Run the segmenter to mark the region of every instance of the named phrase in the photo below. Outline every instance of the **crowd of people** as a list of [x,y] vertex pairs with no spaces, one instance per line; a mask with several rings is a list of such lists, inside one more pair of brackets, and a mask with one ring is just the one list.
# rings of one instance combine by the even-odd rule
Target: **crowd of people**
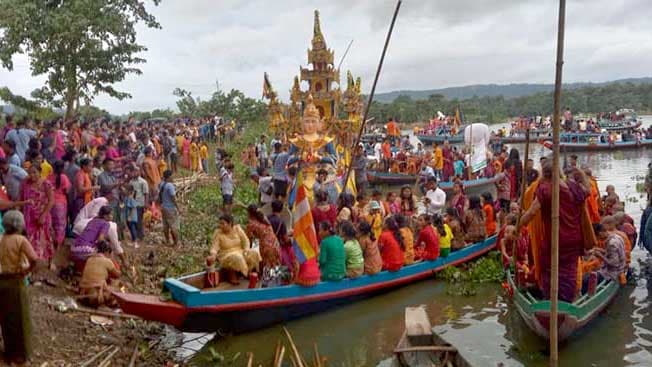
[[0,192],[1,237],[0,242],[0,295],[4,306],[0,323],[6,348],[5,353],[10,361],[15,355],[20,361],[26,354],[23,336],[27,331],[25,276],[32,271],[31,281],[43,280],[50,275],[45,271],[74,270],[79,276],[80,300],[92,306],[112,305],[110,280],[120,276],[120,269],[129,264],[124,252],[124,245],[136,247],[142,245],[148,223],[156,219],[162,220],[166,242],[179,244],[179,215],[172,178],[178,167],[194,172],[208,171],[208,141],[232,138],[233,126],[215,118],[196,120],[179,119],[168,122],[137,123],[133,119],[118,123],[102,119],[86,122],[57,120],[46,122],[24,118],[16,120],[8,115],[0,132],[0,181],[3,188]]
[[[229,274],[226,278],[235,281],[237,273],[266,272],[265,268],[286,267],[290,274],[284,282],[311,285],[320,280],[337,280],[375,273],[382,270],[396,271],[407,265],[420,261],[429,261],[495,235],[506,266],[514,266],[522,285],[539,289],[543,297],[549,296],[551,183],[552,161],[541,157],[536,170],[534,160],[522,162],[516,149],[503,149],[491,159],[483,175],[495,176],[496,198],[489,191],[478,195],[466,195],[463,182],[464,174],[455,175],[445,163],[443,150],[452,148],[435,146],[426,166],[427,176],[421,192],[410,186],[404,186],[398,191],[367,190],[367,185],[361,185],[356,196],[340,188],[336,182],[326,182],[326,174],[317,177],[314,200],[311,204],[311,214],[319,243],[317,262],[298,265],[292,244],[292,230],[280,219],[288,204],[287,195],[293,184],[289,174],[283,143],[276,141],[273,155],[260,157],[261,141],[256,147],[249,162],[265,173],[256,176],[260,197],[259,205],[249,207],[249,223],[261,228],[242,230],[236,252],[228,255],[237,257],[237,266],[229,266],[227,261],[220,262]],[[560,298],[570,302],[578,296],[593,272],[593,280],[611,279],[621,283],[627,273],[631,251],[637,240],[638,235],[632,219],[625,213],[623,204],[611,185],[605,187],[606,195],[602,196],[590,169],[578,166],[578,156],[571,155],[563,170],[561,190],[560,265]],[[211,260],[221,252],[226,234],[232,233],[237,226],[228,214],[220,218],[220,228],[215,238]],[[438,187],[439,178],[454,180],[453,192],[448,195]],[[248,252],[251,241],[258,241],[260,258],[252,258]],[[262,215],[266,206],[272,208],[269,216]],[[273,167],[274,175],[269,175],[263,167]],[[524,206],[521,210],[518,203],[522,194]],[[524,179],[526,191],[521,194],[521,184]],[[357,154],[365,154],[359,148]]]
[[[472,177],[454,147],[435,145],[432,152],[416,150],[423,182],[421,190],[408,186],[388,192],[368,189],[364,148],[358,147],[352,158],[357,187],[355,194],[343,188],[323,170],[317,171],[310,208],[317,246],[311,259],[301,259],[293,243],[293,229],[287,218],[297,177],[286,143],[273,138],[268,146],[265,135],[241,153],[242,161],[253,169],[251,177],[258,187],[259,201],[248,206],[246,224],[238,224],[232,214],[233,196],[236,190],[233,161],[223,148],[224,140],[212,119],[137,124],[133,121],[109,125],[103,120],[80,124],[76,121],[43,123],[26,119],[14,122],[9,116],[0,134],[0,177],[5,190],[0,192],[3,236],[0,240],[0,282],[7,282],[0,291],[17,299],[24,297],[24,276],[38,264],[55,269],[54,256],[64,247],[70,262],[81,276],[80,289],[82,300],[94,306],[113,304],[109,282],[120,275],[128,260],[122,245],[141,246],[149,220],[160,217],[167,244],[179,245],[179,213],[173,176],[179,165],[194,172],[208,172],[208,142],[219,137],[215,160],[224,205],[206,260],[215,270],[210,278],[215,286],[221,282],[240,284],[243,280],[253,287],[294,283],[310,287],[320,281],[333,281],[390,271],[418,262],[432,261],[495,235],[506,267],[513,266],[521,284],[539,289],[544,297],[549,296],[551,183],[552,167],[551,160],[542,157],[536,170],[533,161],[522,162],[517,149],[496,151],[479,176],[496,177],[495,197],[488,191],[476,196],[466,194],[463,181]],[[571,155],[560,186],[560,299],[570,301],[602,279],[624,282],[632,248],[637,242],[637,230],[611,185],[602,197],[590,169],[578,166],[577,157]],[[647,225],[652,207],[645,211],[639,240],[651,237],[652,225]],[[2,321],[2,330],[23,330],[6,317]],[[404,149],[390,158],[390,166],[403,164]],[[453,180],[452,194],[444,193],[438,183]],[[521,192],[521,182],[525,181],[526,192]],[[523,195],[523,209],[517,203]]]

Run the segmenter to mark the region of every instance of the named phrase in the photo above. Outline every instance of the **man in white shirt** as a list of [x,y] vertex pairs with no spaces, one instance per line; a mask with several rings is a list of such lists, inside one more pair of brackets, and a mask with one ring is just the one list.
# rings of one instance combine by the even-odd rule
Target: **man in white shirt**
[[446,203],[446,194],[443,190],[438,187],[436,178],[430,178],[427,183],[427,187],[428,189],[425,196],[426,213],[431,215],[434,214],[440,214]]

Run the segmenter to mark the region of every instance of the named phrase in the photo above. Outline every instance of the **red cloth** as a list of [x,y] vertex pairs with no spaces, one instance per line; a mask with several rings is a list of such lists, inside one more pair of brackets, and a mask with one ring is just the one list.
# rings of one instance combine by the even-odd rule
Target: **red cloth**
[[435,232],[434,228],[430,225],[427,225],[419,232],[418,237],[415,243],[415,248],[423,248],[420,258],[424,260],[434,260],[438,258],[440,254],[439,237]]
[[[577,183],[568,180],[565,187],[560,185],[559,238],[559,299],[571,303],[575,297],[577,285],[577,271],[578,259],[583,253],[584,243],[580,223],[582,223],[582,204],[586,198],[586,194]],[[551,216],[552,186],[550,181],[540,181],[535,195],[541,206],[541,215],[544,225],[544,237],[542,242],[541,257],[543,294],[548,299],[550,294],[551,234]]]
[[382,259],[383,261],[383,270],[398,271],[404,265],[404,255],[400,248],[400,245],[391,231],[383,231],[378,241]]
[[392,157],[391,148],[390,144],[386,142],[384,143],[383,143],[381,147],[382,151],[383,158],[388,159],[389,159]]

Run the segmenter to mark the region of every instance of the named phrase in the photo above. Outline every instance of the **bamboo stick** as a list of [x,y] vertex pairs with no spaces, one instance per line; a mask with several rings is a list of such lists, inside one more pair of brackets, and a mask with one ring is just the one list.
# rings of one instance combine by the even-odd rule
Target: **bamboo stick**
[[141,318],[137,316],[124,313],[120,313],[107,311],[95,310],[83,307],[77,307],[79,308],[70,309],[72,310],[93,315],[122,318],[139,320],[143,318]]
[[298,363],[298,367],[304,367],[304,365],[302,361],[302,359],[294,342],[291,335],[287,329],[288,328],[283,327],[283,329],[290,343],[293,352],[295,357],[296,357],[296,362]]
[[279,358],[277,360],[274,366],[275,367],[281,367],[284,359],[285,351],[285,346],[282,346],[280,350]]
[[[402,1],[398,0],[386,38],[377,69],[372,87],[365,109],[361,125],[356,139],[354,145],[350,149],[354,149],[359,144],[367,121],[369,111],[371,106],[382,67],[396,20]],[[353,166],[351,161],[347,168],[347,170],[343,182],[344,187],[346,187]]]
[[134,367],[135,365],[135,363],[139,355],[139,347],[138,343],[137,343],[132,354],[129,362],[128,367]]
[[109,346],[97,353],[91,358],[79,366],[82,367],[87,367],[89,366],[102,355],[111,349],[114,346]]
[[[527,174],[526,170],[527,162],[529,158],[530,130],[528,126],[525,133],[526,141],[522,172],[522,177],[521,186],[519,190],[520,197],[519,198],[519,210],[516,227],[518,236],[520,234],[521,218],[523,212],[523,208],[524,196],[526,190]],[[517,248],[517,241],[514,241],[512,249],[512,263],[514,267],[514,276],[516,277],[518,271],[517,268],[517,258],[516,254]]]
[[558,34],[557,45],[556,68],[553,120],[553,164],[552,181],[553,189],[552,193],[551,224],[551,269],[550,292],[551,315],[550,320],[550,367],[558,367],[558,297],[559,251],[559,215],[560,205],[559,201],[560,167],[559,163],[560,155],[559,141],[560,133],[560,109],[562,86],[563,55],[564,51],[565,15],[565,10],[566,0],[560,0],[559,5]]
[[249,352],[248,355],[247,367],[252,367],[253,363],[253,358],[254,356],[252,352]]
[[115,347],[115,349],[110,353],[102,360],[98,366],[100,367],[104,367],[110,365],[110,361],[113,357],[114,355],[118,353],[120,349],[119,347]]
[[315,366],[316,367],[321,367],[321,361],[318,349],[317,342],[313,343],[314,352]]

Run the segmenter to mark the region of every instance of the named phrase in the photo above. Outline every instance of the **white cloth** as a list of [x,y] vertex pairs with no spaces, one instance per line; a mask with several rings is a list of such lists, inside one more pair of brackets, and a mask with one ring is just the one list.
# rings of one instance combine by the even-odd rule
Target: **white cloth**
[[433,190],[429,190],[426,192],[426,196],[430,201],[426,208],[426,214],[439,214],[444,207],[446,203],[446,194],[441,188],[437,187],[437,188]]
[[[86,204],[80,211],[75,219],[72,232],[79,236],[84,230],[88,223],[99,214],[100,209],[104,206],[108,205],[108,200],[103,197],[99,197]],[[124,251],[120,244],[118,234],[117,224],[111,220],[107,236],[113,251],[118,255],[124,253]]]

